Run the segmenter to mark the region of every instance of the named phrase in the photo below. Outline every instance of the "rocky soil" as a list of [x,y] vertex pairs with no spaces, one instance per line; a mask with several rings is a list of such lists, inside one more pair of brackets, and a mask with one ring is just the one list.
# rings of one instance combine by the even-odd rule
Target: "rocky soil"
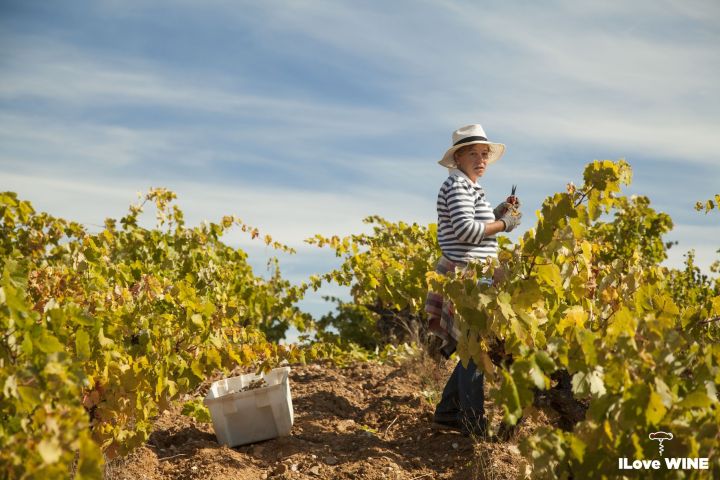
[[[203,424],[180,414],[180,405],[157,418],[155,430],[148,443],[127,457],[109,462],[106,468],[106,480],[210,479],[384,479],[410,480],[431,479],[505,479],[522,477],[526,467],[517,447],[518,440],[549,420],[541,413],[527,421],[509,443],[485,441],[486,439],[465,437],[456,432],[435,429],[431,424],[433,407],[454,365],[451,361],[439,365],[429,359],[415,360],[396,366],[360,362],[344,368],[323,363],[292,367],[290,383],[295,419],[290,436],[233,448],[218,445],[211,424]],[[495,426],[499,422],[501,410],[487,400],[486,409]]]

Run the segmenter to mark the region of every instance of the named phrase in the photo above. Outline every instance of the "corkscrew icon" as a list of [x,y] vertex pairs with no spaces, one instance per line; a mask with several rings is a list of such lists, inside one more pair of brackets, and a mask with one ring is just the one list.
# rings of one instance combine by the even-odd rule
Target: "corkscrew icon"
[[668,432],[659,431],[655,432],[649,434],[649,439],[659,441],[659,450],[661,457],[663,454],[664,447],[663,445],[663,441],[668,440],[673,440],[673,434]]

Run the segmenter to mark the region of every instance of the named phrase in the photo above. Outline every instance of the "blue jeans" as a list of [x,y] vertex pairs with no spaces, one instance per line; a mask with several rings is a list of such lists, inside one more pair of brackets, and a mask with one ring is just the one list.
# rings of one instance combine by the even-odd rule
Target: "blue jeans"
[[471,358],[467,368],[463,368],[462,361],[458,363],[446,384],[442,393],[442,397],[435,410],[435,418],[447,421],[457,420],[459,424],[470,429],[483,428],[486,421],[484,417],[484,376],[476,367]]

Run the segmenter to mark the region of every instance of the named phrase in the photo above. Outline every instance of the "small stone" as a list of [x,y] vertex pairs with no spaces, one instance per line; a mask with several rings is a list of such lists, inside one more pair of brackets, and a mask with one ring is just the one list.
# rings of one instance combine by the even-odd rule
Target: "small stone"
[[293,464],[290,466],[290,470],[293,472],[297,472],[298,470],[298,464]]
[[309,470],[310,473],[316,476],[320,476],[320,467],[317,465],[313,465]]
[[266,480],[268,478],[268,474],[265,472],[264,472],[260,475],[260,479],[262,480]]
[[324,458],[324,462],[328,465],[335,465],[339,462],[338,461],[337,457],[331,455]]
[[309,456],[313,459],[315,459],[318,457],[314,454],[312,454]]
[[288,470],[288,466],[284,464],[278,464],[275,469],[274,473],[278,475],[281,475],[287,472]]
[[338,422],[336,428],[339,432],[344,433],[350,431],[354,429],[355,424],[354,420],[350,419],[345,419],[347,420],[342,420]]
[[453,442],[452,444],[452,448],[457,450],[459,448],[459,444],[457,442]]
[[191,469],[193,471],[197,471],[198,467],[196,466],[192,466]]

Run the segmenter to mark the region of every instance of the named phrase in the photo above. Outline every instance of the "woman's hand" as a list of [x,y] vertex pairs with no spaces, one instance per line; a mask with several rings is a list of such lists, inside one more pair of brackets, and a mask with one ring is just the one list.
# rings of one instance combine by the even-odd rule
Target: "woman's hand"
[[494,208],[493,212],[496,220],[499,220],[512,206],[512,204],[506,201],[499,204]]
[[519,210],[509,209],[500,219],[505,225],[504,232],[509,232],[516,228],[516,227],[520,225],[522,214]]
[[495,207],[493,211],[496,220],[498,220],[502,217],[509,211],[518,211],[521,205],[519,198],[513,194],[508,196],[506,200]]

